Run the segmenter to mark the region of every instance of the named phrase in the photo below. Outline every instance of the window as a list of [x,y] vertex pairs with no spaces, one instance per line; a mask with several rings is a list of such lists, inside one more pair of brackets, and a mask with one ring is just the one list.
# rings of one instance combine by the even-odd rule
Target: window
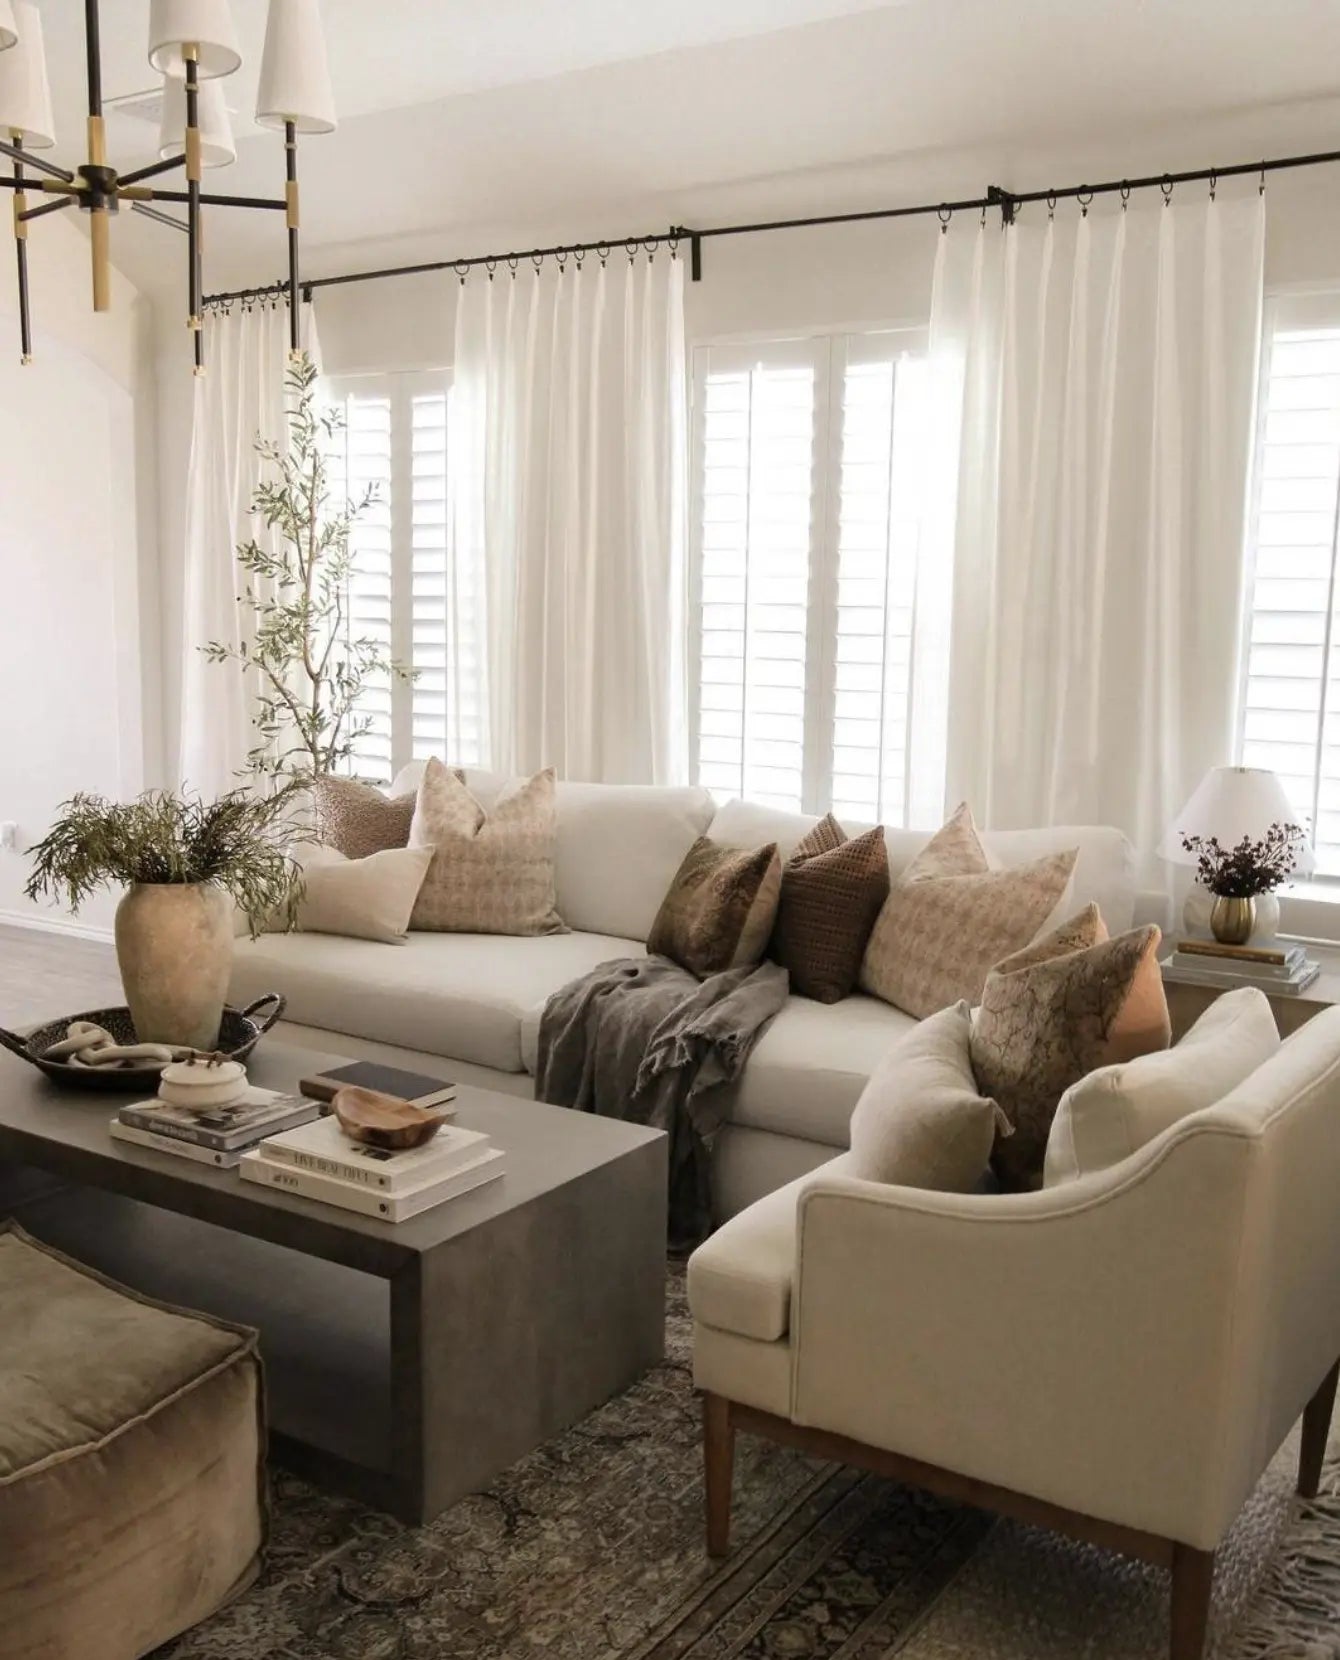
[[1268,308],[1249,544],[1250,560],[1243,685],[1240,703],[1240,759],[1246,765],[1266,767],[1278,773],[1301,822],[1311,827],[1319,875],[1340,877],[1340,633],[1337,629],[1337,534],[1340,512],[1340,294],[1275,297]]
[[474,594],[462,591],[450,558],[448,457],[449,377],[444,373],[351,378],[328,383],[328,394],[345,415],[345,430],[336,436],[330,459],[331,494],[358,499],[368,486],[376,487],[376,499],[351,528],[353,567],[347,605],[349,636],[378,639],[396,660],[415,671],[412,683],[382,675],[368,689],[358,711],[370,723],[357,742],[350,771],[370,780],[387,783],[406,761],[435,755],[469,763],[479,760],[480,723],[470,656],[477,618]]
[[693,629],[690,728],[694,777],[716,793],[863,820],[907,823],[918,779],[913,717],[917,674],[915,638],[924,552],[922,514],[927,424],[924,337],[911,330],[697,350],[695,362]]

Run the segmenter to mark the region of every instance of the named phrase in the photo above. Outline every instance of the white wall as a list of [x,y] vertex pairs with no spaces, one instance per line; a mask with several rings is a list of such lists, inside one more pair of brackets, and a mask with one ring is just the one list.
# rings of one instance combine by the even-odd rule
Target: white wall
[[[20,365],[13,260],[0,261],[0,407],[6,412],[0,443],[0,575],[4,580],[0,622],[0,820],[16,821],[21,849],[42,837],[60,801],[82,789],[126,798],[156,781],[161,772],[157,549],[152,432],[154,384],[147,344],[149,310],[128,282],[115,274],[112,311],[96,316],[90,307],[88,243],[77,227],[56,219],[35,225],[29,246],[35,361]],[[32,905],[21,893],[29,868],[22,852],[0,850],[0,919],[62,919],[62,914]],[[109,925],[115,897],[103,894],[85,906],[78,923],[98,930]]]

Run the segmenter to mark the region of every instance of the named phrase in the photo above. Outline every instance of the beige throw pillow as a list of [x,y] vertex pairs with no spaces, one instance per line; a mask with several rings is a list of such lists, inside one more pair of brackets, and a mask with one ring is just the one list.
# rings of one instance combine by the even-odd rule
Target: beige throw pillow
[[555,889],[556,808],[554,771],[550,768],[515,786],[487,814],[464,784],[436,759],[428,762],[419,786],[410,839],[411,847],[431,848],[434,854],[412,915],[412,930],[530,935],[567,932],[556,908]]
[[1157,953],[1161,931],[1151,924],[1109,939],[1096,906],[1091,905],[1043,939],[999,963],[988,976],[972,1028],[971,1057],[978,1085],[998,1101],[1016,1132],[997,1146],[994,1163],[1003,1185],[1022,1190],[1041,1186],[1047,1141],[1061,1097],[1074,1082],[1095,1069],[1168,1047],[1170,1024]]
[[294,923],[300,931],[333,934],[403,945],[414,905],[432,858],[431,849],[392,848],[353,861],[331,847],[308,843],[292,847],[290,854],[302,871],[303,889]]
[[1174,1047],[1090,1072],[1071,1086],[1062,1097],[1047,1141],[1043,1186],[1053,1186],[1114,1165],[1184,1118],[1216,1103],[1239,1085],[1280,1048],[1280,1037],[1268,999],[1259,988],[1248,986],[1218,996]]
[[776,916],[781,884],[780,858],[775,842],[754,850],[731,847],[700,836],[685,857],[661,905],[646,943],[648,954],[665,956],[701,978],[762,959]]
[[875,923],[861,967],[861,988],[917,1017],[925,1017],[960,1000],[977,1003],[991,966],[1031,942],[1056,908],[1071,878],[1078,852],[1064,851],[1012,869],[991,870],[968,809],[964,803],[918,854],[894,886]]
[[945,1192],[972,1192],[986,1173],[996,1135],[1010,1130],[996,1103],[979,1093],[970,1061],[970,1007],[962,1001],[927,1018],[886,1052],[859,1098],[851,1120],[850,1174],[874,1181]]

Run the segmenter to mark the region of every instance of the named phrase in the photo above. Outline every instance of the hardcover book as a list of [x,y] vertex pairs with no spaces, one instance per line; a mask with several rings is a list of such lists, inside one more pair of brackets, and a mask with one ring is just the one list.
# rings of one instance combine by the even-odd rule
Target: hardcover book
[[438,1107],[454,1098],[456,1091],[454,1084],[419,1073],[375,1062],[359,1061],[302,1079],[298,1086],[301,1094],[328,1103],[341,1087],[358,1087],[386,1094],[422,1107]]
[[110,1136],[115,1139],[225,1169],[235,1168],[241,1156],[241,1151],[221,1151],[173,1136],[141,1129],[113,1117],[109,1127]]
[[306,1097],[251,1087],[241,1101],[232,1106],[193,1111],[155,1099],[131,1104],[121,1109],[118,1116],[123,1124],[221,1151],[235,1151],[251,1145],[265,1135],[306,1123],[319,1115],[320,1105]]
[[490,1145],[485,1133],[444,1124],[426,1145],[397,1151],[368,1145],[349,1138],[334,1118],[329,1116],[264,1139],[263,1149],[267,1157],[295,1167],[386,1191],[399,1191],[453,1173]]
[[504,1172],[505,1157],[500,1150],[488,1148],[448,1175],[394,1193],[307,1170],[268,1157],[264,1144],[242,1154],[238,1168],[243,1178],[279,1190],[391,1222],[400,1222],[500,1177]]

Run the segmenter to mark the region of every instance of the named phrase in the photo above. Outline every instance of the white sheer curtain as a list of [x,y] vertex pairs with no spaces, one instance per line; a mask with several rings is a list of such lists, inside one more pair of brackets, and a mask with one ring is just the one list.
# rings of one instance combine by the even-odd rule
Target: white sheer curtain
[[[240,643],[239,585],[234,553],[238,544],[266,532],[249,509],[260,471],[254,447],[257,436],[280,441],[285,435],[284,377],[288,366],[288,314],[285,306],[264,304],[204,316],[206,374],[196,380],[185,520],[182,689],[178,772],[183,785],[208,797],[236,787],[251,743],[251,689],[236,664],[212,664],[199,648],[211,641]],[[312,306],[304,305],[303,331],[306,349],[319,357]]]
[[1251,198],[1056,215],[1012,226],[953,224],[939,240],[932,306],[931,357],[942,409],[960,408],[946,800],[968,799],[983,822],[998,827],[1070,822],[1112,823],[1124,829],[1147,862],[1167,823],[1205,767],[1231,758],[1240,632],[1243,527],[1258,362],[1263,283],[1264,203]]
[[473,274],[460,291],[455,334],[452,473],[456,502],[453,592],[484,595],[484,651],[456,651],[457,663],[476,662],[486,720],[485,754],[501,770],[527,772],[552,764],[565,777],[595,781],[664,782],[683,777],[682,705],[684,485],[686,400],[681,264],[664,251],[556,266]]

